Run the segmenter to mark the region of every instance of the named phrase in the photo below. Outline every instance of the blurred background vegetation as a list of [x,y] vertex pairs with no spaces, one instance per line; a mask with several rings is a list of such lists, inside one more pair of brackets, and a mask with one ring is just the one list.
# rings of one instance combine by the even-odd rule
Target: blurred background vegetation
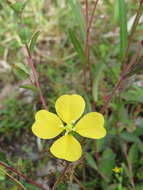
[[[139,5],[139,1],[107,0],[99,1],[93,18],[93,22],[90,39],[91,43],[90,52],[91,71],[94,78],[92,92],[90,95],[86,93],[83,87],[84,79],[83,70],[85,31],[84,0],[46,0],[12,1],[0,0],[0,161],[7,163],[39,183],[43,184],[45,188],[50,189],[61,172],[64,166],[64,162],[53,158],[49,151],[49,147],[52,141],[41,141],[34,136],[31,131],[31,125],[34,120],[34,113],[42,107],[41,103],[37,94],[37,89],[30,85],[31,72],[27,65],[26,54],[24,44],[28,44],[35,33],[38,38],[32,54],[34,63],[39,77],[42,91],[48,105],[49,110],[55,112],[54,105],[55,100],[62,94],[71,93],[77,93],[82,95],[86,100],[87,105],[86,113],[92,110],[92,101],[96,101],[96,112],[104,105],[105,98],[112,90],[120,77],[122,62],[128,42],[128,35],[131,31],[132,25],[137,9]],[[143,190],[143,120],[142,116],[143,112],[143,85],[142,56],[138,58],[136,65],[129,73],[122,87],[114,97],[105,113],[106,122],[107,136],[103,139],[96,141],[96,147],[92,140],[88,140],[84,149],[84,159],[77,165],[73,166],[56,188],[59,190],[77,190],[81,189],[94,190]],[[142,23],[143,19],[141,15],[134,34],[134,38],[128,56],[128,61],[135,54],[142,39],[143,29]],[[17,190],[22,188],[4,173],[0,171],[0,190]],[[30,184],[22,179],[19,179],[27,189],[36,190],[40,188]],[[89,13],[91,14],[95,0],[89,0]],[[97,161],[95,154],[95,147],[100,156]],[[11,172],[3,168],[6,171],[13,175]],[[72,175],[74,169],[74,178]]]

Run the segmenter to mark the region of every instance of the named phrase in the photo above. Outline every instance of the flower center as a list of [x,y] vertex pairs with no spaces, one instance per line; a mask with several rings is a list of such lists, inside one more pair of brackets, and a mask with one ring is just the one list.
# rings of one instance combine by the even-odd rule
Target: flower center
[[64,128],[66,131],[65,135],[66,135],[71,132],[74,131],[75,131],[75,126],[71,124],[67,124],[69,125],[64,126]]

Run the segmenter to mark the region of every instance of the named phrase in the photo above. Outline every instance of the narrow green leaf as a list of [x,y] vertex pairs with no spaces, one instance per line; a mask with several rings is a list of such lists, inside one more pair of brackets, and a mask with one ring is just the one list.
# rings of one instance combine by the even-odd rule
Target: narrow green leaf
[[24,80],[28,78],[30,74],[30,68],[26,65],[21,63],[17,63],[13,65],[13,71],[18,78]]
[[14,73],[19,79],[24,80],[28,78],[29,76],[29,75],[19,68],[17,67],[13,67],[13,71]]
[[82,18],[84,18],[82,14],[81,13],[81,8],[79,2],[76,0],[70,0],[68,1],[69,3],[75,18],[75,23],[76,21],[77,25],[79,25],[82,36],[83,41],[84,41],[86,37],[85,28],[85,24],[83,20],[85,20]]
[[105,67],[104,63],[102,62],[98,64],[97,67],[95,74],[94,80],[93,80],[92,95],[94,99],[95,102],[98,101],[98,89],[100,80],[102,76],[103,70]]
[[131,163],[132,164],[136,164],[138,162],[138,158],[139,154],[138,145],[136,144],[134,144],[130,147],[128,156]]
[[119,136],[124,140],[127,142],[133,142],[137,143],[140,142],[139,138],[132,133],[122,132]]
[[6,177],[6,174],[2,171],[4,170],[5,172],[5,168],[2,166],[0,166],[0,181],[4,181]]
[[85,58],[84,52],[81,45],[79,40],[77,38],[74,32],[74,30],[73,32],[70,28],[69,32],[69,36],[74,47],[79,56],[79,57],[83,63],[84,63],[86,59]]
[[40,34],[40,31],[37,31],[32,37],[29,48],[30,50],[31,53],[33,51],[36,44],[38,38]]
[[95,161],[90,153],[86,153],[86,158],[87,162],[91,168],[94,168],[92,169],[98,170],[97,166]]
[[18,13],[16,14],[22,13],[20,12],[24,9],[28,2],[28,0],[24,2],[20,2],[12,3],[8,1],[7,0],[8,5],[16,12],[14,13]]
[[100,158],[99,164],[99,168],[102,173],[107,177],[110,179],[112,175],[113,170],[112,172],[112,170],[115,166],[115,155],[112,150],[112,149],[109,148],[105,150]]
[[127,49],[128,39],[127,24],[127,20],[126,9],[126,5],[125,0],[118,0],[118,4],[119,16],[120,32],[120,56],[122,60],[124,58],[126,47]]
[[18,33],[21,40],[22,44],[28,44],[31,38],[31,33],[30,29],[26,26],[19,28]]
[[21,85],[20,88],[28,89],[34,91],[34,92],[39,90],[33,85],[26,84],[28,85]]
[[28,67],[29,66],[22,63],[17,63],[13,66],[16,68],[17,66],[19,68],[27,74],[30,75],[30,68]]

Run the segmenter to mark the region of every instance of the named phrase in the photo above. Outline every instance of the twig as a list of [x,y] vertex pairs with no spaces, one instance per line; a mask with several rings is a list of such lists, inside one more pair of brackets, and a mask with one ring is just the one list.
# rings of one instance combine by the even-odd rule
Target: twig
[[77,183],[80,187],[81,189],[86,190],[87,190],[79,180],[77,179],[75,175],[73,175],[73,178]]
[[136,54],[134,55],[129,64],[124,70],[122,73],[120,78],[116,85],[113,89],[111,93],[107,98],[104,105],[101,109],[100,112],[103,114],[107,108],[112,98],[116,93],[117,91],[121,86],[123,82],[126,77],[127,74],[131,69],[134,64],[136,64],[136,61],[140,55],[141,51],[141,46],[139,46],[139,49],[138,49]]
[[132,26],[130,36],[129,35],[128,45],[125,52],[125,55],[122,62],[122,70],[124,71],[127,61],[130,47],[131,47],[131,44],[133,40],[134,33],[138,24],[139,20],[141,16],[142,7],[143,1],[143,0],[140,0],[139,7],[138,7],[136,16],[134,20],[134,22]]
[[55,190],[57,186],[60,182],[64,176],[66,172],[69,168],[70,167],[70,163],[67,162],[63,170],[63,171],[54,184],[52,188],[52,190]]
[[38,76],[34,65],[30,51],[28,45],[26,44],[25,46],[27,53],[28,56],[27,59],[29,66],[31,67],[35,82],[35,84],[39,92],[39,96],[42,104],[45,109],[49,109],[48,108],[46,104],[46,102],[42,93],[42,92],[38,78]]
[[22,189],[27,190],[29,189],[25,188],[23,184],[11,175],[3,169],[0,167],[0,171],[7,175],[8,176],[18,184]]
[[38,187],[43,190],[49,190],[47,188],[43,187],[44,186],[34,181],[20,172],[19,172],[15,169],[9,166],[3,162],[0,161],[0,165],[11,171],[20,177],[24,179],[28,182]]
[[88,0],[85,0],[85,8],[86,24],[86,36],[85,49],[85,53],[86,59],[88,66],[88,71],[90,79],[90,91],[92,90],[92,86],[93,82],[91,69],[90,56],[90,47],[89,43],[90,39],[90,32],[92,25],[94,14],[99,0],[96,0],[95,4],[94,5],[90,19],[89,19],[88,4]]
[[97,5],[99,1],[100,0],[96,0],[96,1],[93,8],[91,16],[89,21],[88,30],[87,28],[88,33],[90,33],[90,29],[91,29],[94,16]]

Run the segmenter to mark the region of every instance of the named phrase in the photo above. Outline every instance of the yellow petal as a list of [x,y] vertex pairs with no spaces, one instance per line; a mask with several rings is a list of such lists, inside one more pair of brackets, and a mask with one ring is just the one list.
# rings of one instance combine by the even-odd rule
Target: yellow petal
[[87,114],[76,124],[75,128],[77,133],[78,133],[82,136],[90,138],[98,139],[104,137],[106,135],[106,131],[104,127],[103,128],[104,123],[104,119],[103,115],[97,112],[92,112]]
[[68,124],[70,124],[74,122],[78,119],[79,119],[82,114],[84,111],[85,106],[85,102],[83,98],[79,95],[64,95],[60,96],[57,100],[55,105],[56,111],[59,116],[62,120]]
[[80,144],[72,135],[68,134],[68,135],[63,136],[54,142],[50,149],[51,153],[56,157],[62,159],[66,159],[64,160],[70,161],[72,162],[77,160],[81,157],[82,151],[81,145]]
[[44,139],[48,139],[53,138],[60,134],[64,129],[62,126],[63,126],[62,122],[59,117],[55,114],[52,113],[45,110],[41,110],[37,112],[35,116],[35,120],[36,120],[32,127],[32,132],[37,136],[40,138]]

